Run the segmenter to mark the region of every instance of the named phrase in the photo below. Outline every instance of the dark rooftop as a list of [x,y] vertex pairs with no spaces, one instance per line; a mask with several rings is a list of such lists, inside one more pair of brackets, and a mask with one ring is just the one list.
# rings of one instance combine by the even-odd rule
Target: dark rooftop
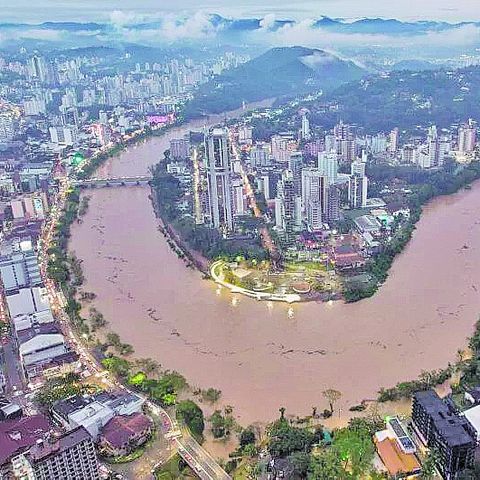
[[416,392],[414,396],[417,402],[421,404],[423,408],[430,416],[434,424],[436,429],[441,435],[445,442],[452,447],[475,443],[475,437],[473,427],[465,417],[459,415],[453,410],[438,396],[436,392],[432,390]]
[[114,447],[120,448],[127,443],[128,443],[131,438],[139,434],[149,427],[153,426],[152,420],[144,414],[138,412],[127,416],[115,416],[102,428],[101,435],[108,443]]
[[[42,366],[44,370],[50,368],[68,363],[73,363],[79,360],[79,356],[76,352],[72,351],[68,351],[52,359],[45,360],[41,360],[37,362],[30,365],[30,367],[34,367],[38,365]],[[28,371],[28,366],[27,369]]]
[[336,246],[334,250],[335,255],[347,255],[356,254],[357,250],[351,245],[345,244],[344,245]]
[[42,324],[36,325],[28,329],[23,330],[17,333],[17,337],[20,344],[22,344],[41,334],[56,334],[61,332],[58,326],[53,323]]
[[42,415],[33,415],[35,416],[24,417],[17,419],[0,422],[0,466],[8,461],[14,456],[19,454],[27,450],[35,444],[37,440],[42,438],[51,428],[48,419]]
[[84,408],[90,404],[96,401],[103,404],[108,404],[112,409],[122,404],[134,401],[138,398],[135,394],[130,393],[126,393],[122,391],[116,392],[101,391],[92,395],[80,395],[74,396],[55,402],[51,410],[66,420],[69,415]]
[[95,401],[100,401],[100,402],[108,400],[109,396],[109,392],[101,392],[96,395],[76,395],[65,399],[59,400],[53,404],[52,411],[54,412],[66,420],[69,415],[84,408]]
[[81,426],[59,437],[54,439],[54,441],[46,441],[38,442],[31,448],[29,453],[32,460],[35,461],[41,461],[53,454],[60,453],[74,447],[79,444],[87,440],[91,440],[91,436],[84,427]]

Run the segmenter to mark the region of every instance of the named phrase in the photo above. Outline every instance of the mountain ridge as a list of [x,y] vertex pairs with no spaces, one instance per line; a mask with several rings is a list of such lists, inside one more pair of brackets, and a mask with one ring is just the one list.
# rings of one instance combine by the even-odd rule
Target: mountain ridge
[[240,66],[214,78],[200,87],[194,99],[188,107],[188,115],[195,116],[207,113],[215,113],[240,107],[243,101],[250,102],[262,100],[270,98],[322,90],[330,90],[344,83],[361,78],[367,72],[352,62],[338,57],[322,50],[297,46],[292,47],[277,47],[270,49],[261,55]]

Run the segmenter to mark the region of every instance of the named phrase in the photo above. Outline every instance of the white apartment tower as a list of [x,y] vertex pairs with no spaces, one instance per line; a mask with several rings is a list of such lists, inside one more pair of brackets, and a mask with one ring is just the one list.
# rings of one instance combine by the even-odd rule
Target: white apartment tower
[[321,173],[318,169],[310,168],[302,170],[302,201],[303,211],[309,226],[314,230],[321,230],[323,217],[326,217],[328,202],[328,178]]
[[348,195],[350,207],[354,209],[358,208],[362,208],[366,207],[367,203],[368,183],[368,178],[365,176],[361,176],[363,177],[352,175],[350,179],[348,186]]
[[321,175],[326,176],[330,185],[334,184],[337,180],[338,174],[338,154],[334,151],[328,152],[320,152],[318,155],[318,170],[320,171]]
[[228,129],[224,128],[215,128],[209,134],[206,141],[207,163],[207,178],[211,227],[228,231],[233,230],[233,201],[232,194],[231,161],[228,143]]
[[466,123],[460,126],[458,133],[458,150],[463,153],[470,153],[475,150],[477,133],[476,126],[475,122],[470,118]]
[[365,173],[366,165],[363,161],[354,161],[351,165],[351,174],[348,189],[348,197],[351,208],[356,208],[365,207],[367,203],[368,187],[368,179]]
[[308,140],[311,138],[310,123],[308,118],[306,114],[305,114],[303,115],[302,116],[301,135],[302,140]]
[[390,132],[389,137],[389,144],[388,149],[390,153],[394,155],[398,150],[399,144],[399,128],[395,128]]

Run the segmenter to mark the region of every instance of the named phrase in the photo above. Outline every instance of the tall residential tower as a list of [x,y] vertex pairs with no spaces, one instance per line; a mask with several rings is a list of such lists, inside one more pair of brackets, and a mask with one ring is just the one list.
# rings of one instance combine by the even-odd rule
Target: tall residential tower
[[233,230],[233,206],[232,183],[231,161],[228,142],[228,129],[224,128],[214,128],[208,135],[206,141],[207,163],[207,174],[210,218],[211,226],[224,231],[229,231]]

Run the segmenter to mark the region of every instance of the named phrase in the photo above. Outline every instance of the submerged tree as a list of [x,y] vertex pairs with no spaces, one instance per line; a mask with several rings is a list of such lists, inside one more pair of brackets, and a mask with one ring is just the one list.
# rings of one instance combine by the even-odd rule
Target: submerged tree
[[332,389],[328,389],[323,392],[324,399],[325,398],[329,403],[329,405],[331,414],[333,414],[334,410],[335,403],[340,399],[342,395],[339,391]]

